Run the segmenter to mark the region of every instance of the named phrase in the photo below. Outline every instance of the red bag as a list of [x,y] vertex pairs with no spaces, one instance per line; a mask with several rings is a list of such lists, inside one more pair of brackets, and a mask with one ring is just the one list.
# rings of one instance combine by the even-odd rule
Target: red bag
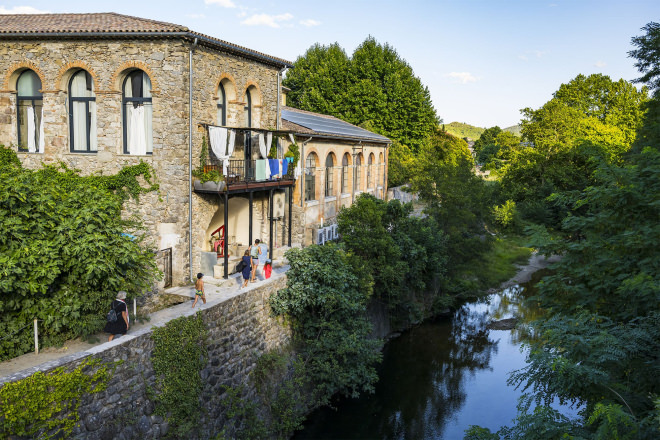
[[271,275],[272,269],[272,265],[270,264],[265,264],[264,269],[264,273],[265,279],[269,279]]

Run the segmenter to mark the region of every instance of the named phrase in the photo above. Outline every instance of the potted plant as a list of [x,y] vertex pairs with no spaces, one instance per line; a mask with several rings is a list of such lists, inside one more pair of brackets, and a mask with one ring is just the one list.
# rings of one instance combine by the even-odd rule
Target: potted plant
[[208,156],[208,145],[206,139],[206,135],[203,138],[200,156],[200,165],[195,169],[192,172],[193,177],[195,178],[193,183],[196,190],[201,190],[222,191],[225,187],[224,176],[221,174],[217,165],[206,165],[206,159]]

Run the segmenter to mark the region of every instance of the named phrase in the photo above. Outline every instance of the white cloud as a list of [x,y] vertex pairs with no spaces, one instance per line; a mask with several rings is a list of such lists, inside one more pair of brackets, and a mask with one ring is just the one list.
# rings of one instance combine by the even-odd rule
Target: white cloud
[[528,61],[528,57],[524,55],[518,55],[518,58],[524,61]]
[[301,22],[299,23],[304,26],[309,27],[317,26],[321,24],[321,22],[313,19],[307,19],[299,21]]
[[466,84],[471,82],[475,82],[479,79],[468,72],[452,72],[447,74],[443,76],[451,78],[457,82],[462,84]]
[[280,28],[280,22],[291,20],[293,17],[293,15],[289,13],[274,15],[262,14],[255,14],[249,17],[245,20],[240,23],[242,24],[252,26],[267,26],[275,28]]
[[11,9],[7,9],[0,5],[0,14],[38,14],[47,13],[50,11],[39,10],[30,6],[16,6]]
[[204,0],[205,4],[209,5],[210,4],[216,4],[222,7],[229,8],[235,8],[236,6],[233,2],[232,0]]
[[532,51],[536,56],[538,58],[540,58],[547,52],[543,51],[536,50]]
[[594,65],[595,67],[602,68],[606,66],[608,64],[603,61],[599,60]]
[[239,18],[245,17],[249,14],[245,11],[242,11],[237,14],[238,19]]

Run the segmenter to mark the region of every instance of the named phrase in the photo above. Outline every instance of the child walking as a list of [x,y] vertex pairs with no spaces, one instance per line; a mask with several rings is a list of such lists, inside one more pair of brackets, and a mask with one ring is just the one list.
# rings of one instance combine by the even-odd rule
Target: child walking
[[206,299],[204,291],[204,283],[202,279],[203,275],[203,273],[198,273],[197,276],[197,280],[195,284],[195,299],[192,305],[192,308],[195,308],[195,306],[200,296],[202,298],[203,304],[206,304]]

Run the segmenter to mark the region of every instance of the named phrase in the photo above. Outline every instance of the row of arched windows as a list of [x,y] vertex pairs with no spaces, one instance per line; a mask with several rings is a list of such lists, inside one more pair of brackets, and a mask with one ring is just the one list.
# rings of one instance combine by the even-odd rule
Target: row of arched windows
[[[127,73],[122,84],[123,153],[142,155],[151,154],[153,150],[152,120],[153,116],[151,92],[151,82],[149,76],[142,70],[135,69]],[[68,83],[68,104],[70,152],[88,153],[97,151],[97,124],[96,97],[94,91],[94,80],[91,73],[79,68],[71,77]],[[17,80],[17,118],[19,151],[42,152],[44,143],[43,102],[42,85],[39,76],[32,70],[27,69],[21,72]]]
[[[129,70],[122,82],[122,104],[123,154],[148,155],[153,153],[153,130],[152,83],[146,72],[138,69]],[[68,83],[68,109],[70,152],[93,153],[97,151],[97,114],[96,97],[94,91],[94,80],[91,74],[82,68],[73,73]],[[41,78],[32,70],[28,69],[21,72],[17,80],[17,107],[18,145],[19,151],[30,152],[44,152],[43,96]],[[227,97],[224,86],[221,82],[218,88],[217,125],[227,126]],[[252,127],[252,97],[249,88],[246,92],[246,104],[244,108],[245,126]]]
[[[304,179],[304,196],[306,200],[316,200],[316,168],[318,163],[318,157],[315,152],[311,152],[306,156]],[[336,190],[334,180],[335,155],[331,151],[326,157],[324,175],[325,186],[324,197],[336,196]],[[380,169],[383,162],[383,156],[380,152],[378,163],[375,163],[376,169],[375,173],[373,171],[375,156],[372,152],[368,157],[367,170],[367,180],[366,184],[368,189],[374,188],[376,184],[380,183],[381,177],[381,173]],[[349,172],[350,160],[349,153],[345,153],[342,158],[341,169],[341,193],[345,194],[350,192]],[[354,176],[354,186],[356,191],[361,191],[361,180],[362,154],[358,154],[355,159]]]

